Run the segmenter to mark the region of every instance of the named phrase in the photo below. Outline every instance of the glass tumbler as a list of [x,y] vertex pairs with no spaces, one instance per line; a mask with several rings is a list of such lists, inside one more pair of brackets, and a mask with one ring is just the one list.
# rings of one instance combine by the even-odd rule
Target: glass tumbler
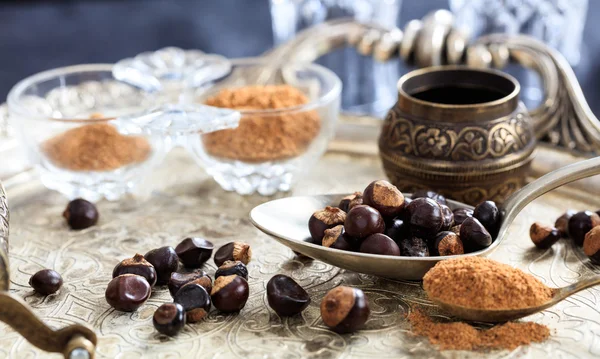
[[[342,110],[347,113],[358,115],[373,115],[382,118],[396,100],[397,95],[396,84],[400,71],[398,60],[381,63],[376,61],[372,58],[358,54],[354,48],[347,47],[328,54],[317,60],[318,63],[334,71],[342,80],[344,86],[342,94]],[[308,27],[336,18],[351,17],[361,22],[374,22],[390,28],[395,27],[397,23],[401,0],[270,0],[274,40],[276,45],[289,41],[300,31]]]

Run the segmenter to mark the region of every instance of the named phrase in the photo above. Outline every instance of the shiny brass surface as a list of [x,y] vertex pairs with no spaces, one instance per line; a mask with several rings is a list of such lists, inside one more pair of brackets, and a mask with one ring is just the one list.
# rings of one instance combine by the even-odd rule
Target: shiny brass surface
[[[69,231],[60,217],[66,201],[62,196],[46,189],[32,173],[26,172],[5,182],[11,202],[11,294],[24,299],[40,319],[55,327],[81,323],[90,325],[98,334],[96,358],[309,358],[332,359],[349,357],[366,358],[447,358],[468,356],[475,358],[537,357],[558,350],[571,357],[583,357],[600,349],[593,335],[600,312],[597,290],[585,290],[548,310],[528,318],[551,327],[553,331],[550,341],[520,348],[512,352],[473,353],[465,352],[439,352],[425,338],[413,336],[404,316],[417,308],[446,320],[451,319],[427,298],[419,282],[389,279],[342,269],[318,260],[309,260],[297,257],[291,251],[254,227],[247,218],[250,210],[265,201],[264,197],[239,195],[222,191],[207,174],[192,169],[194,161],[181,151],[174,151],[164,167],[158,168],[152,177],[154,191],[146,196],[115,202],[102,201],[97,204],[101,215],[99,225],[82,231]],[[158,334],[152,326],[152,314],[159,305],[172,300],[166,287],[157,287],[148,302],[135,313],[122,313],[112,310],[104,301],[104,292],[115,263],[136,252],[178,243],[184,236],[202,236],[219,246],[233,240],[243,240],[253,247],[253,259],[249,264],[250,300],[239,314],[223,315],[212,309],[205,321],[187,325],[177,338],[167,338]],[[578,277],[600,273],[600,269],[591,265],[581,250],[568,241],[561,241],[548,251],[536,250],[528,238],[528,228],[533,221],[555,219],[567,208],[596,209],[600,203],[587,192],[574,187],[571,192],[561,188],[535,201],[522,211],[510,227],[505,239],[489,257],[515,266],[538,277],[547,284],[559,287],[575,283]],[[346,193],[363,189],[372,180],[384,177],[377,155],[330,152],[323,157],[306,177],[293,188],[291,196],[313,196],[320,193]],[[339,284],[363,289],[373,312],[364,330],[348,335],[339,335],[328,330],[320,318],[319,305],[324,295]],[[292,277],[307,290],[313,302],[300,316],[281,319],[269,308],[265,292],[266,284],[274,274],[284,274]],[[31,345],[9,326],[0,322],[0,358],[21,358],[24,352],[28,358],[57,358]],[[34,294],[27,284],[30,275],[42,267],[53,267],[62,274],[66,284],[56,296],[42,297]],[[211,260],[204,268],[211,276],[214,272],[214,265]],[[540,156],[557,157],[552,153],[541,147]],[[374,148],[375,131],[370,140]]]
[[[403,191],[413,191],[419,189],[433,189],[455,200],[474,205],[489,199],[500,202],[524,185],[530,163],[534,155],[535,139],[532,122],[523,106],[518,103],[520,88],[518,82],[512,77],[494,70],[481,70],[455,66],[447,66],[416,70],[402,77],[398,84],[399,100],[389,112],[384,122],[379,139],[380,156],[388,178]],[[449,85],[492,89],[499,92],[498,99],[490,102],[463,104],[424,101],[412,95],[416,92]]]

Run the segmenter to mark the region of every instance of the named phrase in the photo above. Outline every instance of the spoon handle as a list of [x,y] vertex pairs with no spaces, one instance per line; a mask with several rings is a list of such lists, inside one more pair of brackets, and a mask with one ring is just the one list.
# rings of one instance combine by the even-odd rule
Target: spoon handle
[[600,174],[600,157],[595,157],[566,166],[551,172],[530,183],[515,193],[506,200],[503,206],[504,210],[504,218],[500,232],[503,233],[513,221],[522,209],[531,202],[540,196],[552,190],[561,186],[577,180]]
[[554,301],[560,301],[567,297],[568,297],[576,293],[586,289],[600,284],[600,275],[596,275],[594,276],[590,276],[568,286],[564,287],[558,289],[554,297]]

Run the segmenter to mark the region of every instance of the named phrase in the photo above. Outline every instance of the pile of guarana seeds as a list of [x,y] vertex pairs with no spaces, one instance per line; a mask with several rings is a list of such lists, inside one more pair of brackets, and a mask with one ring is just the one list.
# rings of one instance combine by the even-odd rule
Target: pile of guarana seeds
[[491,245],[497,236],[501,222],[501,212],[493,201],[481,202],[474,210],[467,208],[450,208],[444,196],[432,191],[416,191],[409,199],[395,186],[384,180],[378,180],[369,184],[363,192],[357,192],[342,199],[337,207],[329,206],[312,214],[308,222],[308,226],[312,239],[312,243],[335,249],[381,255],[417,257],[460,255],[485,249]]

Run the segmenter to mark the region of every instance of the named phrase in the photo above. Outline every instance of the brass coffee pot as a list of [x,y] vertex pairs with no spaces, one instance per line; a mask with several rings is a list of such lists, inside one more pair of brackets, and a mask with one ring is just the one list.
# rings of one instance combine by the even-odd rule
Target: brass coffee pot
[[398,83],[398,100],[385,119],[379,139],[379,151],[385,171],[389,179],[404,192],[433,189],[452,199],[475,206],[486,200],[493,200],[500,203],[511,194],[526,184],[527,173],[535,153],[535,137],[533,123],[524,105],[519,102],[520,87],[518,81],[511,76],[496,70],[471,68],[459,66],[445,66],[420,69],[403,76]]

